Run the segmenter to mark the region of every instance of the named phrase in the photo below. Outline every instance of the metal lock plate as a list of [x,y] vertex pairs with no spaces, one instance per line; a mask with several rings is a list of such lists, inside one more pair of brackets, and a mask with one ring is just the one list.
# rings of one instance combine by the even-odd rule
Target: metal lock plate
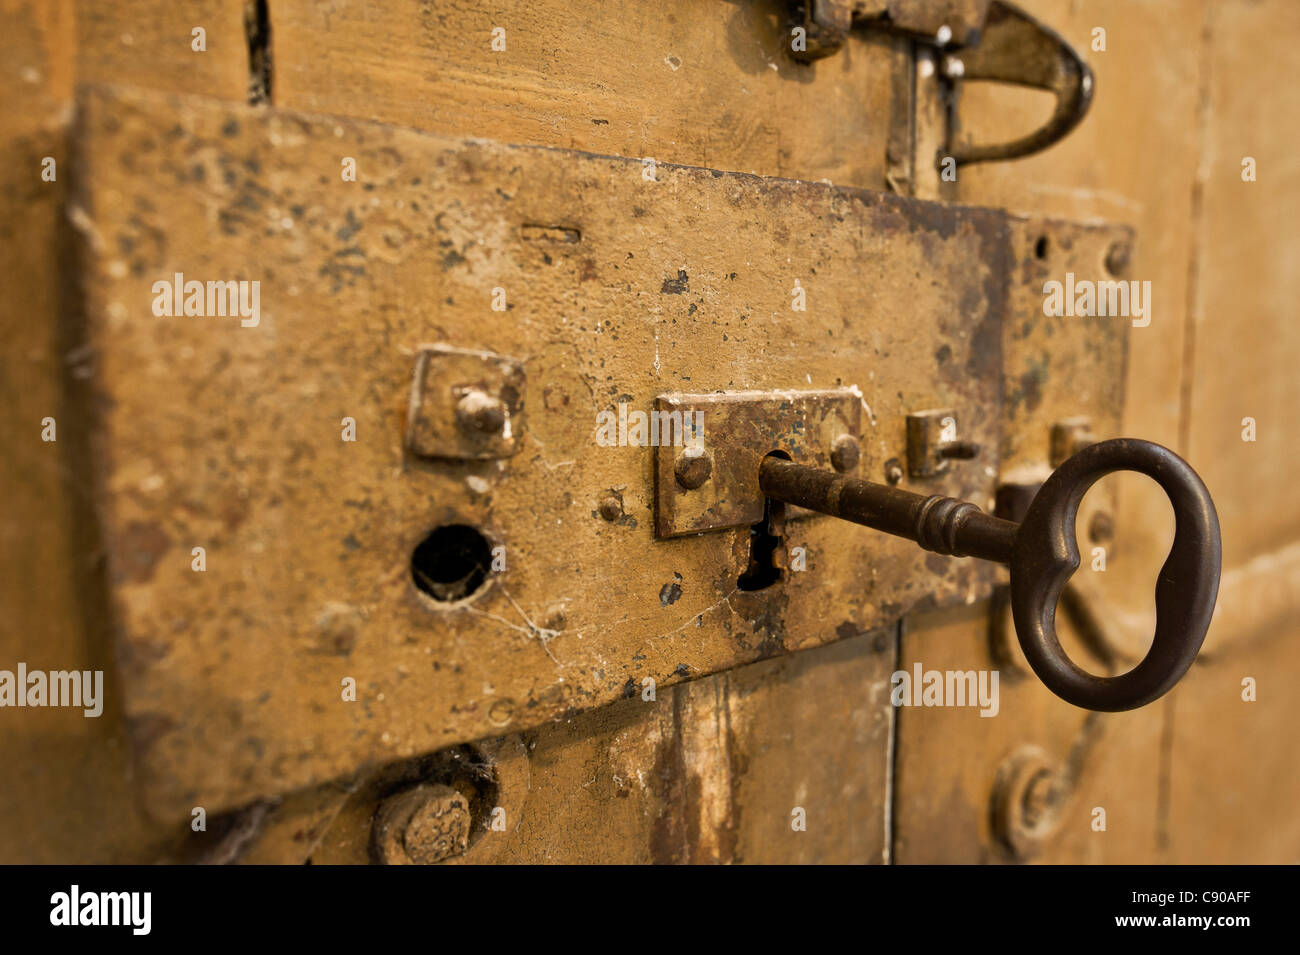
[[[1006,215],[850,189],[661,164],[650,181],[640,161],[448,139],[384,125],[128,91],[88,90],[78,111],[79,193],[85,197],[87,347],[97,356],[93,384],[102,426],[94,457],[124,695],[142,793],[153,812],[183,818],[195,804],[215,811],[340,776],[359,767],[524,728],[621,698],[648,676],[660,686],[873,630],[916,608],[973,601],[991,591],[992,570],[823,520],[797,521],[790,543],[806,550],[809,568],[764,591],[737,587],[749,556],[748,511],[731,530],[658,540],[654,528],[655,449],[596,442],[597,417],[624,404],[649,412],[661,395],[860,389],[860,475],[879,479],[904,450],[907,412],[951,406],[982,455],[919,487],[982,503],[993,499],[1002,422],[1004,315],[1022,270]],[[451,460],[407,451],[412,361],[424,342],[521,357],[526,418],[511,457]],[[179,271],[197,280],[260,280],[261,322],[151,315],[152,284]],[[487,552],[492,566],[469,599],[442,603],[417,588],[411,564],[432,530],[451,527]],[[355,157],[363,181],[339,182],[338,155]],[[340,440],[341,418],[354,420],[356,441]],[[191,566],[196,546],[206,548],[206,571]],[[494,289],[503,289],[508,311],[493,311]],[[167,204],[157,203],[157,182],[170,183]],[[1019,412],[1044,413],[1027,393]]]
[[[757,482],[759,462],[769,451],[779,451],[798,463],[830,467],[833,448],[851,443],[855,467],[861,434],[862,394],[856,387],[824,391],[750,392],[703,395],[680,394],[659,396],[655,411],[667,421],[697,422],[698,432],[694,445],[707,459],[710,473],[698,486],[686,487],[675,471],[692,449],[669,443],[657,443],[655,451],[656,505],[656,534],[663,538],[758,523],[764,515],[764,499]],[[812,513],[801,508],[791,508],[787,520]]]

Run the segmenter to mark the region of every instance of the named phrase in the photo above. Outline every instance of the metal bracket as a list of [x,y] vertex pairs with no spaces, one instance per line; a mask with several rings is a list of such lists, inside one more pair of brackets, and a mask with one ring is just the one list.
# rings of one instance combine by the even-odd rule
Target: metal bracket
[[[779,451],[797,463],[834,468],[847,473],[857,468],[863,395],[854,387],[828,390],[735,392],[710,394],[670,394],[657,397],[650,435],[682,435],[685,422],[695,423],[692,439],[679,442],[656,442],[655,471],[656,536],[666,538],[758,523],[764,517],[764,497],[758,482],[760,460],[770,452]],[[813,513],[801,508],[788,508],[786,520]]]
[[522,362],[489,352],[455,348],[444,345],[425,345],[417,351],[407,418],[406,443],[408,450],[417,456],[459,460],[482,460],[512,456],[517,451],[525,381]]
[[914,478],[932,478],[947,472],[951,460],[968,460],[978,456],[981,447],[976,443],[959,439],[957,435],[957,415],[952,408],[926,410],[912,413],[906,417],[908,474]]
[[951,85],[961,80],[986,80],[1047,90],[1056,96],[1055,108],[1048,122],[1035,131],[1009,142],[988,145],[950,142],[957,127],[954,105],[949,108],[947,154],[960,164],[1012,159],[1038,152],[1058,142],[1082,120],[1090,106],[1094,85],[1092,72],[1076,51],[1061,36],[1014,5],[998,0],[790,0],[788,7],[790,27],[803,29],[802,44],[791,46],[790,57],[806,63],[834,54],[842,47],[852,27],[902,34],[945,52],[939,58],[939,75]]
[[790,26],[805,29],[804,49],[791,49],[791,57],[806,63],[834,54],[842,47],[851,29],[856,26],[879,31],[904,34],[925,42],[962,45],[975,42],[984,23],[992,0],[790,0],[788,5]]
[[1082,121],[1091,103],[1094,86],[1092,71],[1073,48],[1055,32],[1014,6],[995,0],[990,7],[978,44],[966,50],[940,58],[940,72],[949,80],[988,80],[1046,90],[1054,94],[1056,100],[1052,115],[1042,127],[1010,142],[986,145],[951,143],[954,121],[949,122],[950,153],[958,165],[1018,158],[1046,149],[1064,137]]

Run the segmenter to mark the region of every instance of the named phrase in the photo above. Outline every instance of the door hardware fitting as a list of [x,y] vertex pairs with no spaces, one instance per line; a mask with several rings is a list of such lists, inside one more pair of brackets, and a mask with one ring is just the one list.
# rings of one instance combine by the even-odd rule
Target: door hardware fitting
[[1013,159],[1039,152],[1058,142],[1081,122],[1090,106],[1094,88],[1093,72],[1074,49],[1061,36],[1014,5],[995,0],[789,0],[789,28],[804,30],[803,49],[791,48],[791,57],[805,63],[837,53],[853,27],[902,34],[937,51],[937,73],[952,93],[962,81],[984,80],[1045,90],[1055,97],[1053,112],[1045,124],[1026,135],[1004,143],[978,144],[957,142],[953,133],[959,128],[954,96],[949,95],[945,154],[959,165]]
[[979,456],[980,444],[971,441],[959,439],[957,435],[957,418],[955,410],[946,408],[926,410],[908,414],[906,423],[908,475],[914,478],[932,478],[945,473],[953,460],[970,460]]
[[1063,760],[1054,759],[1036,745],[1021,746],[1005,759],[998,769],[991,800],[993,830],[1002,844],[1018,860],[1029,860],[1041,851],[1066,818],[1068,809],[1079,791],[1079,785],[1085,766],[1098,747],[1103,735],[1103,724],[1097,713],[1090,713],[1084,720]]
[[417,349],[406,426],[406,445],[409,453],[422,457],[462,460],[484,460],[511,456],[517,452],[525,382],[524,366],[519,360],[484,351],[455,348],[444,345],[426,345]]
[[[715,393],[737,379],[747,388],[859,386],[857,450],[828,427],[814,459],[798,463],[990,506],[999,475],[1047,459],[1047,428],[1068,415],[1089,414],[1099,435],[1118,429],[1128,322],[1062,323],[1042,316],[1042,283],[1067,271],[1098,269],[1130,229],[1056,221],[838,187],[663,165],[655,202],[642,205],[638,160],[450,139],[403,128],[197,99],[181,104],[141,89],[89,89],[78,111],[82,178],[105,249],[87,247],[87,340],[95,350],[105,424],[121,452],[100,459],[110,591],[121,610],[115,648],[138,662],[123,672],[122,702],[149,812],[181,818],[200,796],[210,812],[224,811],[407,755],[541,725],[570,711],[620,700],[629,679],[654,678],[660,686],[886,627],[916,611],[974,605],[991,594],[1000,570],[990,562],[949,560],[898,539],[800,515],[786,524],[787,575],[771,589],[729,597],[745,567],[747,534],[762,517],[758,456],[779,447],[754,434],[748,476],[755,506],[730,530],[650,543],[656,466],[661,491],[688,508],[726,480],[728,454],[709,448],[717,433],[704,421],[712,472],[697,490],[678,489],[674,449],[608,448],[597,440],[592,416],[669,392]],[[151,413],[199,369],[210,332],[202,323],[175,324],[163,353],[153,326],[114,323],[110,306],[145,280],[117,274],[110,251],[145,228],[166,235],[211,213],[208,188],[176,173],[213,148],[287,204],[311,186],[278,170],[302,168],[335,144],[340,127],[363,161],[442,171],[376,188],[388,205],[357,207],[346,191],[317,195],[325,219],[357,215],[373,238],[396,222],[412,237],[375,283],[311,283],[276,312],[276,336],[231,342],[241,373],[164,416]],[[510,542],[511,581],[491,575],[472,600],[437,600],[413,583],[413,551],[432,530],[457,523]],[[452,237],[504,221],[502,267],[522,277],[515,318],[483,338],[481,261],[452,259],[431,273],[442,237],[422,227],[435,207]],[[528,359],[519,411],[507,400],[514,457],[479,458],[497,442],[463,433],[481,402],[454,389],[493,383],[491,359],[420,346],[437,342]],[[208,250],[218,273],[318,271],[334,260],[333,232],[309,247],[244,223],[237,238]],[[905,415],[943,406],[957,410],[958,436],[982,445],[977,461],[956,462],[931,486],[907,479]],[[241,555],[238,571],[213,578],[219,589],[188,587],[190,565],[151,541],[190,541],[185,506],[194,497],[242,502],[215,532],[225,553]],[[304,381],[337,390],[336,411],[363,423],[361,441],[285,442],[282,421],[321,415],[320,395]],[[326,706],[302,723],[295,703],[327,688],[348,653],[383,707]],[[790,275],[819,276],[816,310],[773,309],[765,269],[736,269],[732,261],[787,261]],[[576,336],[571,309],[555,307],[552,282],[567,285],[619,335]],[[658,304],[675,337],[670,372],[657,374],[655,336],[641,334],[647,300]],[[240,470],[203,467],[213,445],[238,431],[248,451]],[[198,624],[182,638],[151,610],[160,595]],[[582,230],[578,245],[521,234],[528,223]],[[702,298],[720,321],[748,327],[720,343],[713,322],[687,319]],[[165,215],[143,205],[162,180],[181,182]],[[156,494],[136,494],[141,459],[166,481]],[[276,680],[281,689],[265,705],[247,706],[249,685]],[[645,252],[628,259],[624,230],[635,209]],[[284,495],[282,476],[300,472],[310,451],[315,479]],[[184,269],[184,242],[171,242],[158,266],[165,272]],[[216,653],[238,654],[246,665],[214,672],[209,663]],[[607,295],[582,277],[592,271],[623,283]],[[161,149],[147,150],[161,123],[180,132]],[[703,247],[677,251],[682,231],[712,237]],[[664,605],[661,591],[680,572],[681,596]],[[739,617],[764,636],[734,640]],[[268,152],[286,120],[299,132]],[[687,271],[690,294],[662,289]],[[127,152],[142,158],[128,169],[108,159]],[[554,261],[543,274],[538,242],[547,243]],[[331,308],[350,315],[348,322],[319,322]],[[138,532],[151,529],[146,568]],[[856,274],[874,289],[863,307]],[[459,666],[428,667],[426,653]],[[420,572],[442,586],[460,578]],[[797,546],[810,574],[793,569]]]
[[791,28],[802,27],[806,30],[806,50],[792,48],[791,57],[802,62],[809,62],[832,55],[842,48],[854,27],[903,34],[919,41],[940,45],[951,44],[963,45],[978,42],[993,0],[788,0],[788,22]]
[[1049,459],[1053,468],[1057,467],[1074,454],[1090,444],[1095,443],[1096,438],[1093,434],[1090,419],[1085,416],[1077,416],[1054,423],[1051,430]]

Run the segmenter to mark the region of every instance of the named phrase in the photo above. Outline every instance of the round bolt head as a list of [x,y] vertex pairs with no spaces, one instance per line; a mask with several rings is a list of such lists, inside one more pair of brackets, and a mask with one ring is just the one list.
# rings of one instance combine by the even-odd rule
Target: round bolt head
[[1089,535],[1092,541],[1102,543],[1112,540],[1114,536],[1114,520],[1108,512],[1098,511],[1093,516],[1089,525]]
[[466,852],[471,823],[469,805],[465,796],[453,787],[442,784],[421,784],[390,797],[382,803],[376,815],[371,834],[373,855],[381,864],[406,864],[429,865]]
[[1110,274],[1116,276],[1122,275],[1128,267],[1131,255],[1131,249],[1128,243],[1123,241],[1115,241],[1108,250],[1105,259],[1105,266]]
[[465,393],[458,402],[456,412],[457,421],[462,429],[487,435],[500,432],[505,422],[505,408],[501,401],[478,390],[472,390]]
[[993,820],[995,830],[1002,841],[1021,859],[1030,858],[1040,850],[1060,826],[1062,809],[1069,796],[1058,768],[1038,747],[1022,747],[999,767],[993,795]]
[[858,465],[860,450],[857,440],[852,435],[842,435],[834,441],[830,456],[832,465],[837,471],[844,472],[852,470]]
[[623,511],[622,504],[617,497],[610,495],[603,498],[599,505],[598,510],[602,518],[609,522],[614,522],[622,515]]
[[904,476],[904,470],[900,461],[896,458],[890,458],[885,465],[885,477],[890,486],[899,484]]
[[712,458],[703,447],[686,447],[678,454],[674,466],[674,473],[680,486],[688,490],[697,489],[709,480],[713,465]]
[[1060,784],[1052,771],[1044,769],[1038,771],[1031,779],[1023,791],[1021,813],[1024,826],[1031,831],[1047,819],[1058,797],[1057,792]]

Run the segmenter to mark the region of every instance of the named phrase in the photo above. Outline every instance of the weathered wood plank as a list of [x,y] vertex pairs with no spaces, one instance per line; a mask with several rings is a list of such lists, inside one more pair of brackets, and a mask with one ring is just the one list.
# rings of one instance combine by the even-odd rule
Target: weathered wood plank
[[[835,58],[803,65],[787,56],[782,3],[766,0],[725,3],[677,0],[655,3],[615,0],[594,5],[555,0],[507,5],[476,0],[429,3],[324,4],[311,0],[278,0],[273,5],[274,103],[292,108],[380,120],[459,137],[471,136],[770,175],[883,189],[895,40],[858,33]],[[504,50],[493,49],[493,30],[503,30]]]

